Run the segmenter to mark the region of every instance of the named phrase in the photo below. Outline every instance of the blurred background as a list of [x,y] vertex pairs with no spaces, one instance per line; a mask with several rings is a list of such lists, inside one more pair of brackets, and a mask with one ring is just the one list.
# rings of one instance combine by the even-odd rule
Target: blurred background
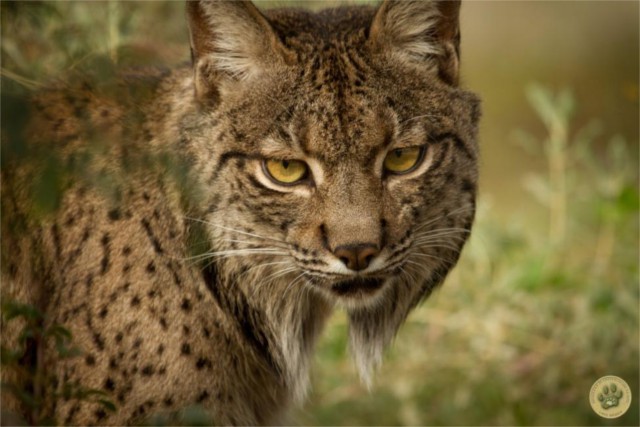
[[[313,425],[639,425],[639,229],[638,225],[639,86],[639,2],[468,1],[462,7],[462,85],[480,95],[484,102],[480,138],[482,155],[479,211],[474,231],[459,264],[440,290],[411,314],[386,357],[370,391],[361,385],[346,349],[346,319],[340,312],[333,317],[319,346],[313,371],[313,391],[306,405],[292,414],[291,423]],[[32,89],[105,56],[124,66],[139,64],[171,66],[189,60],[188,39],[182,2],[2,2],[2,91]],[[588,403],[591,384],[604,375],[617,375],[626,380],[634,394],[631,408],[623,417],[608,421],[595,414]],[[335,6],[338,2],[262,2],[260,7],[295,6],[314,8]]]

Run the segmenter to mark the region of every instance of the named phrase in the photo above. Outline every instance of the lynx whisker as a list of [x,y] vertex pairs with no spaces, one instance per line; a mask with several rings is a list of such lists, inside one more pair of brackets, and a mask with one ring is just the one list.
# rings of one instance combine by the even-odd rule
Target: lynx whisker
[[418,244],[426,242],[440,242],[461,241],[465,241],[464,236],[459,236],[458,233],[442,233],[444,234],[426,235],[422,235],[414,239],[413,242]]
[[241,256],[255,254],[268,254],[287,255],[289,254],[280,250],[269,248],[245,248],[243,249],[235,249],[225,250],[213,252],[209,252],[188,257],[181,259],[186,261],[214,257],[237,256]]
[[[302,272],[291,281],[285,288],[283,292],[283,296],[288,296],[289,293],[294,289],[294,285],[299,279],[303,278],[307,273],[306,272]],[[281,300],[281,304],[284,304],[287,299],[288,298],[282,298]]]
[[405,262],[410,263],[416,262],[409,259],[409,258],[414,257],[425,258],[434,259],[442,262],[446,262],[447,260],[445,258],[430,254],[418,253],[412,253],[408,258]]
[[436,233],[440,233],[451,232],[452,234],[459,233],[470,233],[470,230],[464,228],[458,227],[449,227],[445,228],[441,228],[424,231],[420,231],[415,234],[418,235],[431,235]]
[[460,249],[459,248],[452,245],[440,244],[428,244],[433,242],[424,242],[421,244],[415,246],[421,249],[425,249],[438,248],[453,250],[452,251],[456,252]]
[[279,278],[287,275],[294,272],[299,271],[297,267],[293,266],[279,270],[274,273],[263,279],[253,280],[253,289],[251,293],[252,297],[260,290],[266,287],[273,285]]
[[445,219],[453,215],[463,213],[476,211],[474,206],[465,206],[460,208],[455,209],[449,212],[445,215],[436,216],[422,223],[415,228],[415,233],[421,230],[425,227],[434,223],[440,220]]
[[[254,265],[249,268],[240,275],[239,278],[255,272],[256,270],[265,269],[265,268],[277,265],[291,265],[291,263],[288,259],[284,261],[279,261],[267,262]],[[277,270],[280,271],[282,270]]]
[[433,114],[423,114],[425,115],[420,115],[412,117],[403,121],[399,122],[399,125],[401,125],[411,121],[423,118],[436,118],[440,116]]
[[299,271],[298,267],[294,266],[293,266],[286,269],[280,270],[275,272],[268,276],[264,279],[264,282],[267,283],[274,281],[279,278],[285,276],[285,275],[294,271]]
[[244,231],[221,225],[208,221],[196,218],[189,217],[185,217],[186,219],[201,223],[207,225],[208,225],[228,231],[257,238],[262,240],[266,240],[276,242],[285,245],[286,247],[290,247],[288,243],[282,240],[271,237],[262,236],[257,234]]

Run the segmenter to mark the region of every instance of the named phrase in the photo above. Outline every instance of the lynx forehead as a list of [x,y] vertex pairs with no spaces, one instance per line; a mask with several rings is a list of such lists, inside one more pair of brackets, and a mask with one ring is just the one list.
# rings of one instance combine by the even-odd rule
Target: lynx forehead
[[[57,141],[64,157],[93,143],[86,129],[98,129],[109,142],[109,149],[92,160],[92,167],[118,178],[117,197],[110,197],[80,177],[75,177],[53,218],[30,222],[26,232],[3,233],[3,248],[20,247],[37,254],[42,265],[34,272],[30,255],[16,254],[2,280],[11,282],[8,295],[40,306],[51,322],[67,325],[86,353],[85,358],[57,360],[54,351],[47,351],[51,394],[70,381],[105,390],[115,401],[118,410],[110,414],[94,402],[52,401],[46,409],[64,423],[136,423],[155,413],[171,412],[198,403],[219,423],[232,424],[264,424],[280,422],[289,400],[303,401],[308,385],[308,365],[315,341],[334,306],[347,311],[350,324],[350,349],[365,382],[408,313],[437,287],[456,263],[473,223],[477,177],[477,128],[479,100],[458,87],[459,42],[458,1],[385,1],[378,7],[347,7],[317,12],[289,9],[261,11],[249,2],[195,1],[186,3],[193,66],[128,85],[144,85],[153,95],[142,103],[125,95],[137,91],[124,89],[115,99],[105,99],[88,85],[76,91],[54,90],[34,95],[31,141]],[[38,171],[17,165],[14,173],[3,171],[3,222],[29,210],[22,183]],[[130,161],[141,153],[172,158],[187,171],[184,181],[165,171],[132,170]],[[142,121],[127,119],[142,108]]]

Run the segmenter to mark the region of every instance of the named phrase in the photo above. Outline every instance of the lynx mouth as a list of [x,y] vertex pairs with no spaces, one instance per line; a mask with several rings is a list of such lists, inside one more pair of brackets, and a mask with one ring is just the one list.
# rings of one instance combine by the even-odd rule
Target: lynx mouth
[[335,293],[341,296],[353,296],[357,294],[370,294],[380,289],[386,280],[382,278],[358,278],[350,280],[342,281],[332,285],[331,289]]

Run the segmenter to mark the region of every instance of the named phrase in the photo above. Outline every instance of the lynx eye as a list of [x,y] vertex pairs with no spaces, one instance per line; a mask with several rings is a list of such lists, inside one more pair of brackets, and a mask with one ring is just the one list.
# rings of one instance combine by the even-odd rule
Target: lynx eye
[[308,167],[305,162],[298,160],[278,160],[268,159],[263,161],[263,168],[267,176],[276,183],[282,185],[294,185],[306,178],[308,174]]
[[418,166],[424,155],[425,147],[411,147],[395,149],[388,153],[384,160],[384,166],[385,170],[394,174],[404,174],[413,170]]

